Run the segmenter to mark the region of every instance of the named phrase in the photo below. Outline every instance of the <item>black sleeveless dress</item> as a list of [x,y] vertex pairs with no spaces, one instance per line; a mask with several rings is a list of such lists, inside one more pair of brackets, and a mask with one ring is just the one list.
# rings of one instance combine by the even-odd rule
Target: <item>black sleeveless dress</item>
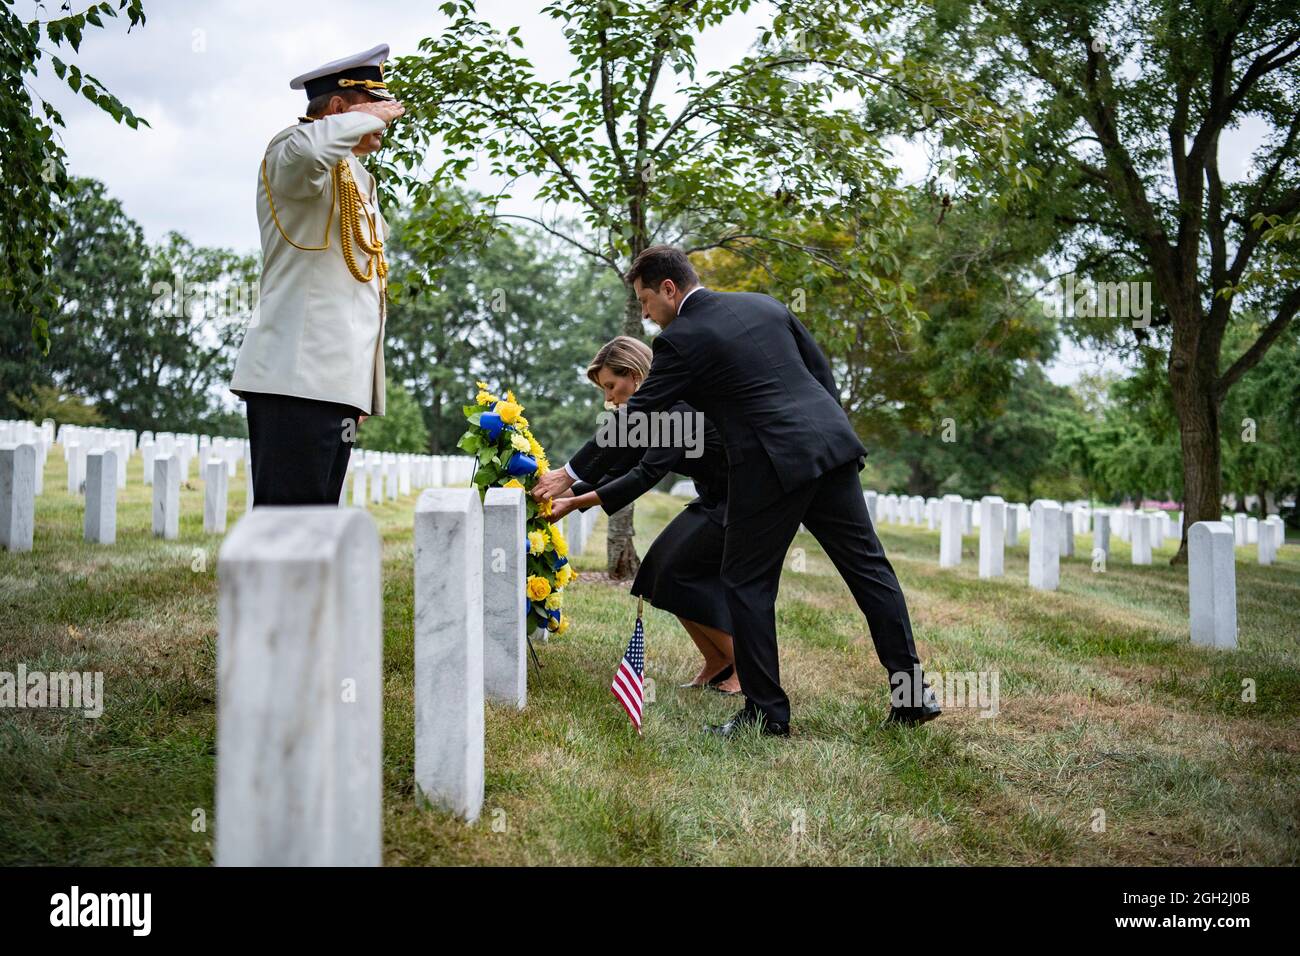
[[717,430],[690,405],[679,401],[668,410],[679,415],[698,416],[703,425],[698,457],[689,457],[685,448],[647,448],[626,470],[601,476],[593,482],[577,482],[572,489],[574,495],[596,490],[606,514],[614,514],[654,487],[670,471],[694,480],[696,495],[656,538],[642,560],[630,593],[645,598],[652,606],[731,635],[731,617],[719,574],[723,554],[728,466],[725,447]]

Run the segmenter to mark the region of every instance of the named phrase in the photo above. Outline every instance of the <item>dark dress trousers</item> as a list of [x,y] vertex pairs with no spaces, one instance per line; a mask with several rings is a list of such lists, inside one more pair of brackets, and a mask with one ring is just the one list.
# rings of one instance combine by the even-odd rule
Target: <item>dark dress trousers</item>
[[690,621],[731,633],[730,609],[720,576],[725,540],[723,521],[728,471],[725,449],[718,431],[685,402],[677,402],[668,411],[683,416],[698,416],[704,423],[697,457],[688,457],[685,447],[654,447],[642,449],[629,468],[621,466],[591,482],[577,482],[571,492],[576,495],[595,490],[600,495],[602,508],[611,516],[654,487],[670,472],[693,479],[697,495],[658,535],[642,559],[630,593],[644,598],[653,606]]
[[352,444],[344,438],[355,433],[362,411],[349,405],[290,396],[245,392],[252,469],[254,505],[337,505],[346,479]]
[[[621,410],[628,415],[663,410],[682,400],[701,411],[716,427],[726,447],[729,467],[725,514],[726,536],[721,572],[731,614],[738,673],[748,706],[783,724],[789,721],[789,701],[780,684],[774,603],[787,550],[801,522],[825,549],[866,618],[878,655],[891,677],[902,672],[910,682],[920,668],[903,593],[871,523],[857,475],[866,452],[841,406],[830,366],[811,334],[785,306],[767,295],[698,289],[685,300],[677,317],[654,339],[651,372]],[[576,476],[601,475],[634,459],[637,449],[599,446],[593,438],[569,462]]]

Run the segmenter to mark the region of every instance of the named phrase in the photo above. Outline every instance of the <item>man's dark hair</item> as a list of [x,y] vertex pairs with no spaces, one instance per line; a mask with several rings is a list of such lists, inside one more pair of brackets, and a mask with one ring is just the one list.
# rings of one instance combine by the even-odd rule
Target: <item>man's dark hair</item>
[[679,289],[688,289],[698,283],[698,277],[686,254],[676,247],[661,244],[648,247],[637,256],[627,274],[625,282],[632,286],[638,278],[643,285],[651,288],[657,292],[665,279],[671,279]]

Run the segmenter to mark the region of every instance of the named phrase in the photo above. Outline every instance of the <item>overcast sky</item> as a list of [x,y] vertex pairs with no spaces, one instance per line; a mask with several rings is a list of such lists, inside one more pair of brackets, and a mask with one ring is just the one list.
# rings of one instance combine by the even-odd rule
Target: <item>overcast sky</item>
[[[416,53],[419,40],[441,34],[446,22],[434,2],[303,0],[144,0],[148,23],[128,35],[124,24],[110,21],[106,30],[88,30],[77,62],[151,125],[136,131],[119,125],[62,86],[50,73],[39,78],[36,89],[63,110],[68,129],[62,134],[72,173],[101,179],[153,241],[174,228],[200,244],[255,249],[258,243],[254,201],[258,164],[268,140],[302,113],[306,95],[288,88],[289,79],[319,65],[388,42],[394,56]],[[478,11],[500,29],[521,25],[527,55],[543,79],[562,79],[573,67],[556,21],[537,12],[543,3],[481,0]],[[729,65],[746,52],[763,17],[756,10],[703,37],[698,46],[701,71]],[[522,188],[515,191],[530,213],[537,211]]]
[[[446,22],[433,0],[368,0],[362,4],[334,0],[144,0],[148,23],[128,34],[123,21],[109,21],[106,30],[88,30],[76,61],[151,125],[135,131],[119,125],[46,73],[37,79],[35,89],[62,110],[68,128],[61,134],[72,173],[102,180],[153,241],[174,228],[197,244],[255,250],[259,244],[254,203],[258,164],[267,142],[276,132],[295,121],[306,101],[303,93],[288,89],[289,79],[316,66],[382,42],[390,43],[393,57],[416,52],[420,39],[440,34]],[[500,29],[520,25],[526,53],[543,79],[559,79],[569,74],[572,64],[555,21],[541,14],[542,0],[479,0],[478,11]],[[697,45],[700,73],[731,64],[748,50],[767,12],[761,4],[701,38]],[[1068,348],[1052,371],[1053,379],[1064,383],[1097,366],[1100,357]],[[1247,149],[1227,149],[1224,178],[1235,179],[1244,171]],[[521,182],[514,211],[537,214]],[[903,168],[913,179],[919,166],[904,153]],[[19,12],[30,13],[35,4],[19,0]]]

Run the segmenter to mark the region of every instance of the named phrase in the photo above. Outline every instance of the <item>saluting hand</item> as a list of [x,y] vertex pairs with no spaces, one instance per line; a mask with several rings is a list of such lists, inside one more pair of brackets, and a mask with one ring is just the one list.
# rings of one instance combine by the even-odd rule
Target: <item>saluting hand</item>
[[405,109],[399,101],[377,100],[370,102],[365,102],[354,104],[348,107],[348,111],[368,113],[384,121],[385,125],[389,125],[394,121],[404,115]]

